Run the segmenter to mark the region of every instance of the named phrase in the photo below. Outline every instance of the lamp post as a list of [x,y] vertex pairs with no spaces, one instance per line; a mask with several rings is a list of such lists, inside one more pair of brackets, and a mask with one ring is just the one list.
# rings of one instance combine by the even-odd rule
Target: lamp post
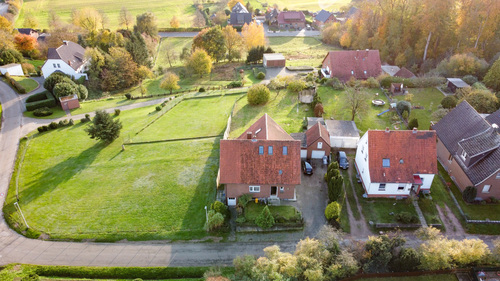
[[208,215],[207,206],[204,207],[206,214],[206,220],[208,223]]

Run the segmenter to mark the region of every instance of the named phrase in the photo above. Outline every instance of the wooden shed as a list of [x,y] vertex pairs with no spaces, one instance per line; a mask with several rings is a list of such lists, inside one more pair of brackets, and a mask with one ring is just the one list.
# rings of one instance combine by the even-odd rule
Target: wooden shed
[[391,83],[390,91],[392,94],[393,95],[400,95],[404,94],[404,87],[402,83]]
[[286,59],[285,58],[282,54],[278,53],[268,53],[263,55],[263,66],[267,68],[278,67],[285,67],[286,63]]
[[447,78],[447,86],[451,92],[455,93],[458,89],[464,88],[466,87],[470,87],[470,85],[469,85],[461,79],[459,78]]
[[80,106],[79,102],[78,97],[75,93],[74,95],[72,95],[61,97],[59,98],[61,106],[63,110],[69,110],[77,108],[81,107]]

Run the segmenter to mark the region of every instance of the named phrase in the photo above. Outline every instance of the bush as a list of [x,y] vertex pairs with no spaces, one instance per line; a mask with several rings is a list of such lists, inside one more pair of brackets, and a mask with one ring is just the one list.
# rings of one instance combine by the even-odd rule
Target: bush
[[90,120],[86,118],[82,118],[80,121],[82,122],[80,123],[85,123],[90,121]]
[[54,88],[58,83],[63,82],[74,83],[70,78],[68,75],[58,72],[55,72],[50,75],[50,76],[46,78],[43,85],[45,89],[52,93]]
[[397,107],[397,112],[402,115],[404,114],[402,113],[406,111],[408,115],[410,114],[411,110],[411,103],[407,101],[399,101],[397,104],[396,109]]
[[267,103],[270,97],[270,91],[266,86],[261,84],[256,84],[258,85],[254,85],[248,90],[247,95],[247,99],[249,104],[252,105],[258,105]]
[[93,124],[85,129],[88,134],[93,139],[101,140],[107,143],[109,143],[119,137],[120,131],[122,129],[122,125],[119,119],[114,119],[106,112],[102,110],[97,110],[95,116],[92,120]]
[[156,111],[161,111],[162,110],[162,106],[160,105],[158,106],[156,106]]
[[125,96],[129,101],[132,97],[133,96],[129,93],[126,93]]
[[224,222],[224,218],[223,215],[213,210],[209,210],[211,211],[208,211],[208,219],[205,224],[205,229],[208,231],[212,231],[222,226]]
[[261,72],[259,72],[256,77],[257,79],[262,80],[265,78],[265,73]]
[[242,87],[242,82],[240,81],[234,81],[230,82],[227,86],[229,88],[235,88]]
[[472,85],[477,82],[478,82],[478,80],[476,76],[471,75],[467,75],[463,77],[462,80],[467,83],[467,84]]
[[332,203],[328,204],[325,210],[325,216],[327,220],[337,220],[340,214],[341,207],[340,207],[339,203],[335,202],[330,202]]
[[40,101],[43,100],[47,99],[46,93],[45,92],[41,92],[41,93],[34,94],[28,97],[26,100],[27,103],[32,102]]
[[56,122],[52,122],[49,124],[49,128],[52,129],[57,129],[58,128],[58,124]]
[[408,125],[408,130],[412,130],[413,128],[417,128],[418,130],[419,123],[418,125],[418,120],[416,118],[412,118],[409,122]]
[[367,82],[368,89],[369,88],[380,88],[380,83],[373,77],[369,77],[366,82]]
[[463,192],[462,194],[463,200],[467,202],[468,203],[473,203],[477,195],[477,188],[473,186],[467,186]]
[[322,103],[317,103],[314,108],[314,113],[315,117],[322,117],[323,113],[324,113],[324,109]]
[[288,83],[287,89],[292,92],[298,93],[299,92],[306,88],[306,84],[305,81],[300,80],[296,79]]
[[[54,107],[56,104],[55,100],[51,93],[47,91],[44,91],[44,92],[28,97],[27,101],[26,106],[27,111],[32,111],[39,108],[46,107]],[[29,98],[35,97],[32,99],[38,99],[42,98],[42,95],[45,95],[45,99],[40,100],[36,101],[32,101],[28,102]]]
[[200,92],[205,92],[206,91],[205,88],[201,87],[200,87],[198,91],[198,92],[202,93]]
[[272,227],[275,223],[274,219],[267,205],[266,205],[259,216],[255,219],[255,223],[260,227],[264,229],[266,229]]
[[58,98],[75,94],[79,91],[78,90],[76,86],[76,84],[67,82],[61,82],[57,84],[56,84],[53,89],[53,93],[56,98]]
[[68,123],[71,127],[72,126],[74,125],[74,120],[72,119],[70,119]]
[[34,110],[33,115],[39,117],[49,116],[54,113],[47,107],[43,107]]
[[456,107],[457,103],[457,98],[456,100],[455,96],[447,96],[443,98],[441,102],[442,107],[446,109],[451,109]]
[[117,116],[119,116],[121,112],[121,110],[119,109],[115,109],[114,111],[114,115]]
[[225,217],[227,216],[228,208],[225,204],[219,201],[215,201],[215,202],[211,204],[211,210],[215,210],[214,211],[221,214]]
[[415,216],[408,212],[402,212],[395,215],[396,222],[397,221],[405,224],[416,223],[419,221],[418,217]]
[[76,92],[79,99],[80,100],[86,100],[88,97],[88,92],[87,88],[83,85],[77,85],[76,88]]
[[251,201],[252,201],[252,195],[250,194],[242,194],[238,199],[238,203],[237,203],[239,207],[245,208],[247,204]]
[[43,126],[41,126],[37,128],[38,132],[41,133],[45,131]]

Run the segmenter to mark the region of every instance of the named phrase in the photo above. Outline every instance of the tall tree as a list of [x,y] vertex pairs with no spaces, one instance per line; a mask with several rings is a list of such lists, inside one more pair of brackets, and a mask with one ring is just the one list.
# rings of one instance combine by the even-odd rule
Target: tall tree
[[102,27],[102,21],[103,21],[101,13],[94,8],[89,7],[85,7],[78,10],[74,10],[71,15],[73,24],[82,28],[88,32],[96,31],[98,29]]
[[170,22],[170,26],[173,28],[179,28],[180,24],[179,21],[176,16],[173,16]]
[[145,41],[141,34],[135,31],[130,35],[130,39],[126,42],[125,46],[126,50],[130,53],[134,61],[139,65],[146,66],[150,68],[152,63],[149,54]]
[[224,38],[222,30],[219,26],[214,26],[216,27],[207,28],[203,30],[194,37],[192,45],[193,50],[198,48],[203,49],[207,52],[209,56],[217,62],[224,59],[226,52],[226,47]]
[[119,18],[119,25],[121,26],[125,26],[128,31],[129,29],[129,27],[133,26],[134,22],[134,16],[130,13],[126,7],[122,7],[120,11]]
[[187,60],[187,62],[186,67],[201,77],[206,74],[210,74],[212,67],[212,60],[205,50],[201,49],[196,49]]
[[0,29],[10,32],[12,31],[12,25],[10,21],[6,18],[2,16],[0,16]]
[[367,93],[363,91],[358,88],[347,88],[345,95],[345,102],[344,107],[350,111],[351,118],[352,122],[356,116],[361,114],[367,111],[369,104],[368,97],[369,97]]
[[483,81],[485,84],[487,86],[498,92],[500,92],[500,58],[496,60],[488,71]]
[[85,130],[92,139],[96,139],[101,140],[107,143],[109,143],[118,138],[121,130],[123,126],[119,119],[113,120],[113,117],[103,110],[97,110],[94,118],[91,125],[87,128]]
[[239,59],[241,56],[241,49],[243,41],[241,36],[236,30],[236,29],[229,25],[228,25],[222,29],[223,39],[224,37],[224,43],[227,50],[227,57],[230,62],[234,59]]
[[17,51],[18,50],[25,55],[29,55],[29,53],[35,50],[36,50],[37,46],[38,46],[36,38],[33,37],[25,34],[17,34],[14,39],[14,40],[16,47]]
[[250,50],[252,47],[263,46],[265,45],[265,37],[263,25],[259,25],[255,22],[251,22],[252,23],[248,24],[245,23],[243,27],[241,32],[246,50]]
[[134,31],[136,31],[140,33],[144,33],[152,37],[154,37],[158,36],[158,32],[157,21],[155,15],[151,12],[147,12],[137,16],[136,25],[135,27],[134,25]]
[[163,89],[170,91],[170,94],[172,94],[172,91],[180,88],[178,84],[179,78],[175,73],[171,72],[167,72],[166,74],[165,72],[164,78],[159,86]]

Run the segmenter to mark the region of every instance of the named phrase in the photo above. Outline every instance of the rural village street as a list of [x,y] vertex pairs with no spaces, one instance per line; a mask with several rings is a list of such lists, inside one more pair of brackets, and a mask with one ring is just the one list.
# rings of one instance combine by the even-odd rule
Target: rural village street
[[[293,252],[298,241],[276,242],[247,242],[213,243],[179,242],[171,243],[164,241],[123,242],[111,243],[79,242],[62,242],[46,241],[26,238],[12,230],[7,226],[2,213],[2,217],[0,221],[0,265],[12,263],[21,263],[47,265],[104,266],[193,266],[230,265],[235,257],[246,254],[263,256],[263,249],[268,246],[276,244],[284,251]],[[43,119],[35,119],[23,117],[23,100],[26,96],[21,97],[12,90],[7,84],[0,82],[0,100],[3,110],[3,120],[0,132],[0,205],[3,207],[15,162],[16,155],[20,138],[41,125],[45,125],[55,120]],[[124,110],[160,103],[165,99],[158,99],[117,108]],[[450,235],[450,238],[482,238],[491,248],[493,240],[498,236],[456,236]],[[409,233],[407,237],[407,245],[413,247],[417,246],[422,242]],[[71,116],[75,121],[84,116]],[[350,236],[344,243],[351,241]],[[366,240],[366,237],[356,239]],[[44,90],[41,88],[36,91]]]

